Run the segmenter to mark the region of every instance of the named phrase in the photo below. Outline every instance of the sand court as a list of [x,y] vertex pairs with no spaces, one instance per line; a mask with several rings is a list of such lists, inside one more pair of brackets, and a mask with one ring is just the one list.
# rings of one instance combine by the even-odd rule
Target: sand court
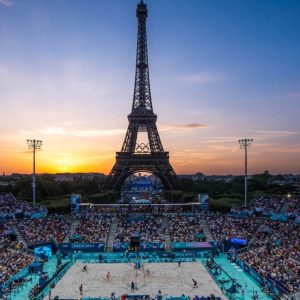
[[[132,281],[135,283],[136,289],[134,294],[146,294],[155,297],[160,289],[163,296],[179,296],[184,295],[188,296],[201,295],[207,296],[213,293],[216,296],[225,298],[220,289],[201,263],[199,262],[192,262],[182,263],[180,268],[177,263],[148,263],[144,265],[144,269],[134,270],[134,264],[117,263],[105,264],[76,262],[57,284],[52,291],[52,296],[58,296],[61,298],[80,298],[79,285],[83,284],[83,297],[110,297],[111,293],[115,292],[116,296],[120,296],[123,294],[131,294],[131,290],[130,286]],[[192,277],[198,282],[198,287],[193,289]],[[87,265],[87,271],[82,271],[84,265]],[[110,279],[106,279],[108,271],[110,274]],[[147,269],[151,272],[147,275]]]

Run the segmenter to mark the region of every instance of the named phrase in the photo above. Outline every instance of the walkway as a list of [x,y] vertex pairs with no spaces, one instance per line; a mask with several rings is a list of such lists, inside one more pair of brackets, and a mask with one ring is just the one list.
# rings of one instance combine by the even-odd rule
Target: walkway
[[25,240],[23,236],[17,227],[13,227],[13,229],[17,237],[17,241],[23,243],[27,249],[27,245],[28,246],[26,241]]
[[108,252],[112,252],[113,250],[113,242],[115,241],[115,237],[117,232],[117,221],[113,221],[110,226],[110,228],[108,236],[106,242],[106,246],[105,251]]
[[282,206],[279,211],[280,214],[284,214],[287,210],[289,206],[289,202],[285,202]]
[[210,242],[208,241],[212,241],[214,240],[212,236],[210,228],[206,220],[205,215],[201,215],[200,221],[200,225],[203,230],[203,232],[205,235],[207,241]]
[[164,250],[168,251],[171,251],[171,239],[168,228],[169,224],[169,221],[167,217],[164,217],[162,221],[162,228],[164,235],[165,242],[166,244],[166,249]]
[[62,241],[65,243],[69,242],[71,237],[75,234],[77,226],[78,226],[80,222],[80,221],[76,219],[74,220],[73,220],[68,233],[65,237],[66,238]]

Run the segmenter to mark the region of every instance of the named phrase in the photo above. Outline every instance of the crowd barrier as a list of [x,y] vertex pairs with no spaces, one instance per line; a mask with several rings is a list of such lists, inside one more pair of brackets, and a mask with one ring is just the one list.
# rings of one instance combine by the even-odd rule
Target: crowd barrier
[[[59,298],[55,297],[57,298],[53,297],[55,298],[51,298],[48,300],[78,300],[78,298]],[[82,300],[85,299],[94,299],[92,298],[82,298]]]
[[[165,243],[159,242],[146,242],[140,244],[139,251],[144,252],[148,252],[165,251],[166,245]],[[124,252],[127,250],[129,250],[129,243],[125,242],[114,242],[113,245],[113,252]]]
[[243,270],[247,273],[253,278],[262,286],[266,286],[275,294],[284,294],[284,295],[288,294],[288,290],[283,286],[272,279],[270,275],[269,276],[268,274],[266,278],[262,276],[255,270],[253,268],[243,261],[239,259],[237,259],[236,262],[241,268]]
[[56,243],[54,241],[50,241],[48,242],[39,243],[33,244],[29,244],[28,247],[29,249],[34,251],[37,248],[43,247],[47,247],[51,249],[53,253],[54,252],[56,251]]
[[29,273],[29,266],[26,267],[21,270],[16,274],[9,278],[6,282],[1,285],[1,289],[5,289],[9,287],[9,286],[12,282],[21,278],[22,278],[26,277]]
[[[56,245],[54,242],[47,242],[45,243],[32,244],[27,247],[32,250],[33,250],[39,247],[49,247],[54,254],[59,249],[62,253],[77,252],[93,252],[97,253],[100,252],[104,252],[105,248],[105,242],[97,243],[61,243]],[[217,247],[211,243],[207,242],[174,242],[170,244],[173,251],[183,251],[212,250]],[[146,242],[140,244],[139,251],[142,252],[163,252],[166,248],[166,244],[162,242]],[[122,243],[113,243],[113,252],[124,252],[129,249],[129,243],[124,242]]]
[[[84,297],[80,299],[85,300],[109,300],[109,298],[101,297],[96,298],[90,297]],[[63,299],[58,299],[61,300],[65,300]],[[73,299],[76,300],[78,299]],[[67,300],[69,300],[68,298]]]
[[164,251],[166,246],[166,244],[161,242],[156,243],[154,242],[144,242],[146,243],[141,243],[140,247],[140,251],[145,251],[143,252],[151,251],[149,252],[154,251]]
[[124,252],[129,249],[129,243],[123,242],[114,242],[113,245],[113,252]]
[[282,214],[272,214],[270,217],[271,220],[274,221],[279,221],[286,222],[288,220],[287,216],[286,216]]
[[209,251],[205,251],[167,252],[139,252],[138,254],[135,252],[124,253],[116,252],[92,253],[74,253],[69,257],[75,260],[80,259],[86,262],[91,263],[121,263],[136,262],[137,259],[140,259],[145,262],[150,262],[157,263],[164,262],[193,261],[197,258],[210,256],[212,251],[208,250]]
[[189,300],[189,297],[183,296],[179,296],[181,297],[169,297],[165,299],[167,300]]
[[182,216],[189,217],[193,217],[198,216],[201,214],[198,212],[165,212],[163,213],[165,216],[172,217]]
[[[56,284],[70,268],[73,264],[73,263],[74,262],[70,261],[63,264],[63,265],[58,268],[51,278],[46,281],[41,289],[36,288],[40,286],[36,286],[30,291],[29,298],[31,300],[42,300],[48,294],[49,294],[51,287],[55,286]],[[58,299],[61,300],[63,299]]]
[[47,216],[47,211],[43,211],[43,212],[34,213],[26,212],[6,213],[4,213],[0,212],[0,222],[2,222],[17,219],[21,219],[25,218],[36,219],[43,218]]

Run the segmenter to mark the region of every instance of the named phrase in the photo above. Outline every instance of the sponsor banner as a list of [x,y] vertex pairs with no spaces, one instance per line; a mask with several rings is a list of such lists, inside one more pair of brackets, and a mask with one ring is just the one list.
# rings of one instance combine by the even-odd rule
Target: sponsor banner
[[179,253],[174,253],[176,258],[188,258],[195,257],[195,254],[192,252],[177,252]]
[[53,248],[55,248],[52,242],[45,242],[43,243],[29,244],[28,247],[29,249],[33,250],[39,247],[47,247],[51,249],[53,253]]
[[70,199],[71,205],[71,212],[74,214],[80,214],[81,195],[79,194],[72,194]]
[[198,197],[198,199],[200,203],[202,209],[208,209],[209,207],[209,195],[207,194],[202,193],[204,194],[199,194]]
[[275,214],[271,215],[270,219],[274,221],[278,220],[279,221],[284,221],[284,222],[288,220],[288,219],[285,215],[281,214]]
[[199,252],[177,252],[173,253],[169,252],[157,252],[157,254],[156,255],[161,258],[177,259],[180,258],[194,258],[195,256],[198,257],[198,256],[201,257],[201,253]]
[[172,256],[172,253],[168,252],[159,252],[157,253],[158,257],[163,258],[170,258],[171,260]]
[[172,245],[172,249],[176,251],[177,250],[191,250],[208,249],[212,249],[213,247],[210,243],[206,242],[173,242]]
[[140,251],[146,251],[144,252],[151,251],[164,251],[165,249],[165,243],[160,243],[162,242],[157,243],[153,242],[147,242],[149,243],[145,242],[147,243],[141,243],[140,247]]
[[40,212],[36,213],[32,213],[30,216],[31,219],[40,219],[46,217],[47,213],[48,212]]
[[123,242],[114,242],[113,245],[113,252],[124,252],[129,249],[129,243]]
[[151,205],[151,200],[145,199],[132,199],[130,202],[130,204],[143,205]]
[[105,244],[103,243],[62,243],[58,245],[58,249],[62,251],[60,252],[78,252],[76,251],[85,252],[103,252],[105,247]]
[[36,247],[34,250],[35,255],[41,257],[51,257],[52,255],[52,248],[50,247],[44,246],[40,246],[42,247]]
[[[142,252],[149,252],[164,251],[165,249],[165,243],[160,243],[148,242],[144,242],[146,243],[141,243],[139,249]],[[123,242],[124,243],[121,242],[117,243],[113,243],[113,251],[116,252],[124,252],[129,249],[129,243]]]
[[233,238],[230,239],[230,241],[232,244],[243,245],[247,245],[247,240],[233,237]]

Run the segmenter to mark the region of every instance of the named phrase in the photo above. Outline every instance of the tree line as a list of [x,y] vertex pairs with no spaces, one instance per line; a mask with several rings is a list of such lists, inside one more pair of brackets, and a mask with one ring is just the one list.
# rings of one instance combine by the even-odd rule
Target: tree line
[[[195,181],[184,178],[180,179],[181,187],[181,191],[165,191],[165,198],[171,202],[183,203],[198,201],[198,194],[205,193],[209,194],[211,209],[227,211],[233,204],[242,204],[244,196],[244,176],[236,176],[232,181],[228,182],[222,180],[218,181],[209,180]],[[81,194],[84,202],[101,203],[114,203],[119,197],[119,192],[109,191],[111,192],[102,192],[103,179],[99,178],[95,178],[92,180],[75,178],[71,181],[57,181],[53,175],[49,174],[37,175],[36,182],[36,197],[38,202],[45,203],[50,206],[55,207],[55,202],[60,203],[61,196],[65,198],[74,193]],[[270,179],[277,180],[282,180],[284,176],[276,175],[264,174],[252,175],[248,180],[248,195],[249,199],[256,195],[284,195],[296,193],[297,191],[295,186],[291,184],[281,185],[270,183]],[[13,182],[5,186],[0,186],[0,192],[11,192],[19,199],[28,200],[32,200],[32,177],[29,175],[21,175]]]

